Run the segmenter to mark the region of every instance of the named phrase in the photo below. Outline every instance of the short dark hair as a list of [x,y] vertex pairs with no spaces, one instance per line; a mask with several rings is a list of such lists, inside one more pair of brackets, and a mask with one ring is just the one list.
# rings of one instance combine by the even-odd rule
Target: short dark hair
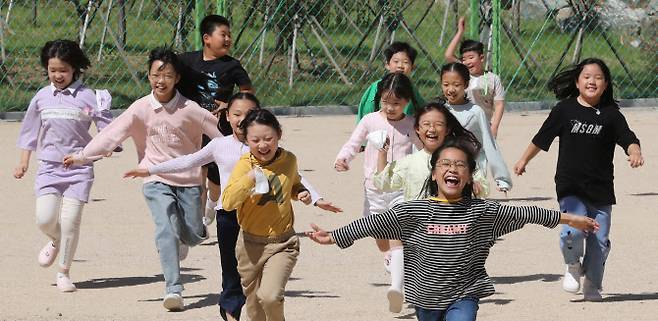
[[405,52],[413,65],[417,56],[417,51],[406,42],[401,42],[395,41],[390,46],[385,49],[383,53],[387,63],[389,63],[393,55],[399,52]]
[[246,137],[248,132],[248,128],[254,123],[264,125],[270,127],[275,130],[280,137],[282,134],[282,130],[281,126],[279,122],[273,113],[268,110],[264,109],[253,109],[248,112],[245,118],[240,124],[240,127]]
[[82,72],[90,66],[90,62],[83,50],[79,47],[77,43],[73,41],[64,39],[59,39],[52,41],[48,41],[41,50],[40,61],[44,69],[48,70],[48,61],[52,58],[57,58],[69,64],[74,70],[74,78],[77,79]]
[[482,42],[474,40],[469,39],[465,39],[460,45],[459,51],[461,56],[465,53],[470,51],[474,51],[481,55],[484,53],[484,46]]
[[202,39],[205,34],[211,35],[214,31],[218,26],[224,25],[230,28],[230,24],[227,18],[222,16],[212,14],[214,15],[209,15],[203,18],[200,24],[199,29]]
[[158,61],[158,60],[163,62],[163,66],[169,64],[171,64],[177,74],[181,75],[182,71],[182,66],[179,61],[177,54],[171,49],[167,47],[159,47],[152,50],[149,55],[148,62],[148,71],[152,66],[153,62]]

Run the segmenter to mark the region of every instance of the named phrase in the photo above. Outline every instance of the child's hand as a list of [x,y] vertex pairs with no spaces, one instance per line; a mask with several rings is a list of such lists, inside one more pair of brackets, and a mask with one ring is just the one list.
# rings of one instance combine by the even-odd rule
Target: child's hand
[[465,30],[465,16],[464,18],[463,16],[459,18],[457,26],[457,31],[463,33]]
[[81,159],[76,155],[68,155],[64,157],[63,162],[64,167],[67,168],[74,165],[78,165],[83,163],[83,160]]
[[108,158],[112,156],[113,152],[109,152],[105,154],[104,157]]
[[14,177],[17,179],[21,179],[27,171],[29,166],[26,162],[26,164],[21,163],[20,165],[15,168],[14,173]]
[[523,160],[519,160],[514,166],[513,171],[514,169],[514,173],[518,176],[522,176],[521,175],[526,172],[526,168],[527,162]]
[[561,222],[566,224],[577,229],[587,232],[595,232],[599,230],[599,223],[590,217],[577,215],[566,213],[561,213]]
[[300,201],[306,205],[309,205],[311,202],[311,196],[309,192],[305,190],[306,191],[303,191],[299,192],[297,196],[299,201]]
[[337,213],[343,212],[344,211],[340,208],[334,205],[330,202],[323,199],[319,199],[314,205],[326,211]]
[[473,182],[473,194],[476,195],[480,195],[482,191],[482,187],[480,182]]
[[123,177],[125,178],[129,178],[146,177],[150,176],[150,171],[149,173],[148,169],[142,168],[137,168],[128,171],[124,173]]
[[642,153],[631,153],[628,159],[628,160],[630,164],[631,168],[636,168],[642,166],[643,166],[644,162],[643,158],[641,154]]
[[334,165],[335,170],[339,172],[343,172],[349,170],[349,166],[346,161],[347,160],[341,159],[338,160],[337,159]]
[[310,225],[313,230],[314,231],[308,231],[305,233],[309,238],[317,243],[325,245],[335,244],[335,242],[331,234],[312,223]]

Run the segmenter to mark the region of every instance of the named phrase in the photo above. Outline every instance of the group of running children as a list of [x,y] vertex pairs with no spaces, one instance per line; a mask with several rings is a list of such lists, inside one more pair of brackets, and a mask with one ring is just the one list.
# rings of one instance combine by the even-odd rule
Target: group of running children
[[[590,57],[556,75],[548,84],[559,100],[513,169],[518,176],[523,174],[529,161],[559,137],[559,155],[555,179],[560,211],[530,206],[509,206],[485,199],[490,192],[487,171],[491,172],[498,191],[510,191],[513,183],[496,141],[504,107],[504,90],[498,75],[484,70],[483,43],[471,40],[461,41],[464,30],[463,18],[445,54],[447,63],[440,70],[441,97],[426,103],[410,80],[417,52],[405,42],[393,42],[384,52],[387,74],[368,88],[360,102],[356,129],[340,150],[334,164],[336,171],[348,171],[351,159],[364,152],[364,217],[331,232],[314,225],[306,235],[315,242],[347,248],[360,238],[374,237],[392,279],[387,294],[390,312],[401,312],[404,301],[414,306],[418,320],[476,320],[479,299],[495,293],[484,263],[497,238],[531,223],[553,228],[562,223],[560,244],[566,265],[562,288],[576,294],[581,288],[585,300],[601,300],[603,269],[610,249],[609,230],[615,197],[613,187],[613,156],[616,143],[627,152],[631,168],[644,165],[638,138],[632,133],[614,98],[611,72],[602,60]],[[13,176],[20,179],[27,171],[31,153],[36,151],[39,162],[35,181],[37,227],[50,239],[37,256],[39,265],[49,267],[59,255],[56,286],[63,293],[77,290],[69,275],[78,242],[82,212],[94,179],[93,162],[122,150],[121,143],[131,136],[137,152],[139,167],[125,173],[125,177],[144,177],[143,192],[155,225],[155,240],[165,281],[164,308],[173,311],[184,310],[180,264],[190,248],[209,238],[207,227],[216,219],[223,288],[218,302],[223,320],[239,320],[244,304],[250,320],[284,321],[284,290],[299,254],[299,236],[294,232],[292,199],[336,213],[343,210],[326,200],[299,173],[295,154],[278,145],[283,132],[275,115],[261,107],[244,67],[228,54],[232,41],[228,20],[214,14],[204,18],[200,26],[204,50],[178,55],[166,48],[153,49],[147,62],[151,93],[139,99],[113,121],[110,111],[111,97],[107,91],[89,89],[80,80],[90,63],[76,43],[65,39],[47,42],[41,52],[41,62],[51,83],[37,92],[28,107],[17,142],[22,156]],[[88,132],[92,121],[100,132],[92,138]]]

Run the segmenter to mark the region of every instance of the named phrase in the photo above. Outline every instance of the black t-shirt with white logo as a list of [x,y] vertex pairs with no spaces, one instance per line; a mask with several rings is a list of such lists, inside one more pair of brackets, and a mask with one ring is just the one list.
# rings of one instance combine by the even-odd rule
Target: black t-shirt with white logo
[[568,196],[580,197],[598,206],[611,205],[616,203],[613,180],[614,176],[613,158],[616,144],[622,147],[626,153],[629,145],[634,143],[639,144],[639,140],[629,127],[625,118],[617,106],[597,106],[593,108],[581,105],[576,98],[569,98],[558,103],[553,109],[532,141],[540,149],[547,151],[555,137],[559,137],[559,152],[555,180],[558,199]]
[[179,57],[180,60],[186,67],[179,85],[179,89],[183,95],[195,101],[202,107],[209,110],[217,109],[214,100],[226,102],[233,93],[235,86],[251,86],[251,81],[247,73],[238,60],[229,56],[224,56],[220,58],[212,60],[203,60],[203,55],[202,51],[182,53]]

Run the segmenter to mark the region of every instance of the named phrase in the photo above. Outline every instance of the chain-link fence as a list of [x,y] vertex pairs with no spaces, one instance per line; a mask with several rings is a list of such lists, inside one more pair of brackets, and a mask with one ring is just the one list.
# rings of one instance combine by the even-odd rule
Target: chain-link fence
[[[641,0],[526,0],[439,0],[386,0],[352,1],[330,0],[267,0],[223,1],[181,0],[177,1],[107,0],[25,1],[0,1],[0,110],[24,110],[35,92],[47,82],[44,71],[39,64],[39,50],[46,41],[61,38],[78,39],[92,61],[92,67],[85,75],[85,83],[92,88],[107,88],[113,93],[115,108],[124,107],[149,91],[146,76],[147,53],[156,46],[171,45],[179,51],[195,50],[198,39],[194,21],[207,14],[221,12],[228,16],[232,24],[233,45],[231,55],[241,60],[251,77],[259,97],[266,105],[356,105],[365,87],[384,74],[382,51],[393,40],[409,42],[419,53],[412,79],[422,95],[429,98],[439,95],[438,71],[444,62],[444,50],[455,32],[458,16],[470,14],[469,6],[479,7],[480,15],[477,32],[471,33],[485,42],[490,52],[497,51],[500,58],[499,72],[506,88],[508,102],[552,99],[545,83],[557,69],[581,58],[595,56],[604,59],[612,69],[618,98],[656,97],[658,93],[655,1]],[[487,45],[492,34],[499,36],[499,47]],[[500,1],[501,11],[492,10]],[[493,20],[493,33],[488,31]],[[501,23],[496,29],[496,17]]]

